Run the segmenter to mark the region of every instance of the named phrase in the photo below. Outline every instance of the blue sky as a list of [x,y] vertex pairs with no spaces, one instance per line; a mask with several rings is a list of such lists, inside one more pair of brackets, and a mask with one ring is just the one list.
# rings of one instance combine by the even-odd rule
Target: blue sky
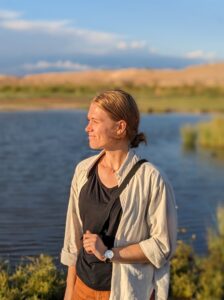
[[72,71],[105,68],[143,67],[150,68],[181,68],[189,65],[203,63],[212,63],[224,61],[224,44],[223,40],[224,22],[224,1],[220,0],[149,0],[137,1],[129,0],[105,2],[101,0],[89,1],[74,1],[66,0],[58,2],[54,1],[0,0],[0,74],[10,74],[23,75],[29,73],[37,73],[53,71]]

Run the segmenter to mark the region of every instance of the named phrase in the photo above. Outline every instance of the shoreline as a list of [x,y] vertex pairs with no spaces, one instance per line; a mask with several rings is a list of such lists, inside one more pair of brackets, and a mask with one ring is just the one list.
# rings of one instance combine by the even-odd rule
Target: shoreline
[[[30,107],[28,106],[15,106],[7,107],[9,106],[3,107],[0,104],[0,113],[7,112],[5,113],[16,112],[38,112],[44,111],[42,112],[49,111],[86,111],[89,109],[85,107],[71,106],[62,105],[64,106],[47,106],[49,107],[43,106],[35,106]],[[160,114],[166,114],[164,115],[173,114],[183,114],[204,115],[224,115],[224,112],[220,111],[199,110],[190,111],[192,110],[177,110],[164,108],[164,110],[153,110],[149,112],[141,110],[140,111],[141,114],[151,115]]]

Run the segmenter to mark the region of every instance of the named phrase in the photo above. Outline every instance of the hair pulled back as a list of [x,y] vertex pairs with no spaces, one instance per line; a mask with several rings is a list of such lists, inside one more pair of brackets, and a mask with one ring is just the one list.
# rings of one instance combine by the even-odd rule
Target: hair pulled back
[[139,144],[143,142],[146,144],[147,142],[145,134],[142,132],[139,133],[138,130],[140,119],[140,115],[138,107],[133,97],[128,93],[122,90],[118,89],[108,90],[101,93],[92,99],[92,103],[95,103],[101,108],[108,113],[112,120],[117,121],[123,120],[127,123],[126,131],[127,137],[130,143],[130,148],[136,148]]

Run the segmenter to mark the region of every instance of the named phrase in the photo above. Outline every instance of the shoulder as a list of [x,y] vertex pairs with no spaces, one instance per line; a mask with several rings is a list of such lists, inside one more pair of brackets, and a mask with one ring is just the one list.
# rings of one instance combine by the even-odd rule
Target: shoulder
[[142,181],[143,183],[147,188],[151,196],[154,201],[150,201],[152,205],[158,205],[158,203],[162,203],[164,201],[169,204],[169,208],[172,207],[176,207],[175,196],[173,187],[166,173],[158,167],[153,164],[149,162],[147,162],[143,164],[143,168],[142,172],[144,173],[144,178]]
[[89,170],[88,169],[97,158],[97,156],[100,154],[95,154],[97,155],[94,155],[84,159],[77,164],[75,170],[78,172],[85,170]]
[[157,166],[152,163],[148,161],[142,165],[142,169],[141,174],[142,175],[146,178],[147,182],[148,180],[153,184],[159,185],[163,184],[167,185],[171,185],[167,175],[164,171]]
[[74,182],[75,178],[76,178],[83,174],[87,174],[88,171],[91,166],[96,160],[99,155],[100,154],[97,154],[93,155],[89,157],[84,159],[78,163],[75,167],[73,179]]

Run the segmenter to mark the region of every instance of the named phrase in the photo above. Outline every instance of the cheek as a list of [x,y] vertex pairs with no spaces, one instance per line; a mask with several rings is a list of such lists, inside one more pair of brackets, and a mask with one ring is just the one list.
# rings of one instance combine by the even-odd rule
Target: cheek
[[105,128],[104,133],[105,136],[110,139],[114,139],[116,136],[114,129],[109,128]]

